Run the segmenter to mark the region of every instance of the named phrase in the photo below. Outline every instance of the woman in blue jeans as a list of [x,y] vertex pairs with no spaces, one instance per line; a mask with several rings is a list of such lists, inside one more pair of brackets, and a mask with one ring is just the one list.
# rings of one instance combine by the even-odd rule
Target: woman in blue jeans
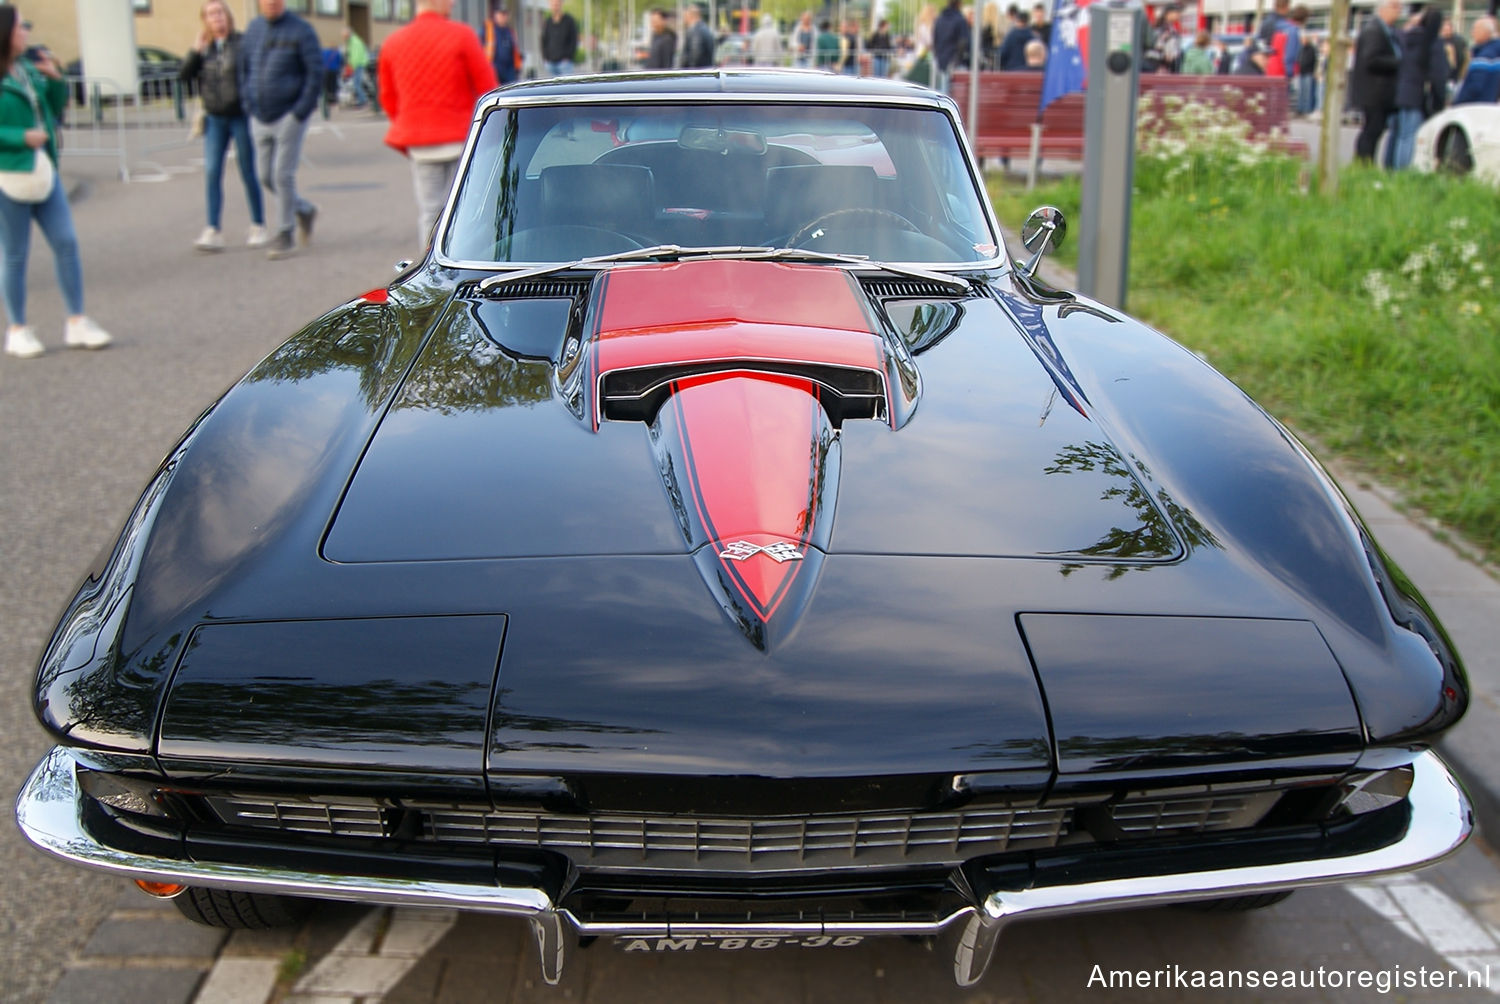
[[233,139],[240,175],[245,189],[251,222],[246,243],[253,248],[268,244],[261,193],[257,180],[248,119],[241,105],[236,76],[236,64],[239,59],[241,35],[235,31],[232,16],[223,0],[207,0],[200,12],[203,27],[180,72],[184,82],[198,81],[205,112],[204,138],[207,226],[194,245],[199,251],[218,252],[226,246],[221,231],[223,167],[229,142]]
[[[69,347],[96,349],[109,345],[111,337],[83,313],[84,302],[79,247],[63,185],[57,179],[56,117],[67,102],[67,86],[50,55],[42,54],[34,65],[24,57],[31,28],[12,5],[0,3],[0,246],[3,250],[3,298],[9,322],[5,340],[5,353],[22,359],[43,355],[44,347],[26,320],[26,278],[32,220],[37,221],[53,251],[57,274],[67,311],[64,342]],[[39,167],[51,182],[38,202],[27,182]]]

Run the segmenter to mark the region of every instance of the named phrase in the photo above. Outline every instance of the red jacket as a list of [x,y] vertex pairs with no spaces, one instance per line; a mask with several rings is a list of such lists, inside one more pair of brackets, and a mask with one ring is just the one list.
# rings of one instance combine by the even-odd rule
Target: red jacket
[[463,141],[467,135],[477,99],[497,85],[497,79],[473,29],[431,11],[423,11],[407,26],[390,35],[379,51],[379,100],[391,123],[384,142],[404,153],[411,146],[429,146]]

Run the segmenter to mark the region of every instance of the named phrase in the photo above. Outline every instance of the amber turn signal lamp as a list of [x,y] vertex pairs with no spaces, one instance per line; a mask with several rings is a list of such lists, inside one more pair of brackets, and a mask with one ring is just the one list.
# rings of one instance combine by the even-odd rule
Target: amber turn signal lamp
[[183,892],[187,887],[179,884],[160,882],[155,882],[139,879],[134,882],[140,889],[149,895],[159,898],[171,898]]

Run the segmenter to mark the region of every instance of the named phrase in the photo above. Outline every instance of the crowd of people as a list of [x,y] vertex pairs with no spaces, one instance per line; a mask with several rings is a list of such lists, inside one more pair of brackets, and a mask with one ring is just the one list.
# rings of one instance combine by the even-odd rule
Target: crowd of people
[[[390,120],[385,142],[410,161],[421,241],[427,241],[451,185],[476,100],[493,88],[521,78],[525,53],[505,3],[497,5],[479,33],[450,18],[455,0],[416,0],[416,17],[387,38],[375,61],[360,36],[345,28],[341,46],[321,50],[316,30],[279,0],[257,0],[259,15],[240,33],[227,0],[204,0],[200,28],[181,70],[202,101],[206,226],[193,245],[206,253],[225,249],[223,179],[228,150],[232,143],[249,219],[245,242],[277,260],[310,244],[317,211],[296,189],[300,152],[310,119],[328,86],[340,87],[351,106],[378,105]],[[68,314],[62,341],[69,347],[101,348],[112,340],[85,312],[77,241],[65,193],[56,176],[58,122],[68,97],[62,74],[48,52],[28,46],[29,26],[12,5],[0,4],[0,198],[0,244],[4,255],[3,298],[8,320],[4,351],[19,358],[41,355],[45,347],[26,321],[25,276],[33,221],[50,245]],[[1403,13],[1402,0],[1382,0],[1359,28],[1351,56],[1349,106],[1362,120],[1354,148],[1358,159],[1398,170],[1412,163],[1417,129],[1449,103],[1500,101],[1500,40],[1494,15],[1478,18],[1468,40],[1435,5]],[[940,12],[929,2],[917,12],[910,35],[895,35],[884,18],[866,35],[854,18],[837,25],[806,10],[785,34],[770,13],[761,16],[758,29],[729,50],[696,3],[683,8],[680,28],[672,8],[652,8],[641,66],[660,69],[738,64],[811,67],[881,77],[901,74],[944,90],[953,71],[972,65],[973,8],[948,0]],[[1328,42],[1308,31],[1308,8],[1276,0],[1272,9],[1232,52],[1225,37],[1200,32],[1189,41],[1176,5],[1163,6],[1149,30],[1142,72],[1259,75],[1286,78],[1295,114],[1317,111]],[[1052,32],[1045,4],[1005,10],[992,2],[982,8],[980,68],[1005,72],[1044,69]],[[575,72],[581,38],[578,23],[559,0],[551,0],[537,40],[542,74],[559,77]]]

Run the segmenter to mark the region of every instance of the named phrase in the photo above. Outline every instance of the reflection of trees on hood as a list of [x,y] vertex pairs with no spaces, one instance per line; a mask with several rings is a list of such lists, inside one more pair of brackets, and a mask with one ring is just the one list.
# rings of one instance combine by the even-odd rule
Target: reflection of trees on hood
[[[1112,444],[1089,441],[1063,448],[1045,471],[1048,475],[1083,473],[1103,474],[1113,479],[1101,494],[1101,499],[1122,504],[1135,513],[1139,522],[1134,528],[1111,527],[1097,542],[1067,553],[1096,558],[1110,558],[1141,563],[1112,565],[1108,578],[1117,578],[1128,570],[1152,567],[1144,563],[1169,559],[1176,554],[1178,545],[1171,530],[1175,528],[1188,552],[1204,546],[1220,547],[1214,535],[1163,489],[1153,501],[1142,481],[1133,474],[1130,465]],[[1069,563],[1062,568],[1065,575],[1084,566]],[[1150,476],[1144,463],[1132,458],[1143,474]]]
[[403,387],[395,408],[418,408],[449,414],[457,412],[536,404],[551,398],[553,367],[545,362],[525,362],[514,359],[486,337],[465,317],[453,317],[448,331],[437,333],[427,346]]
[[[389,397],[424,338],[432,312],[363,304],[335,314],[290,340],[253,370],[248,381],[299,381],[337,369],[358,373],[362,398],[372,408]],[[404,383],[396,408],[426,408],[446,414],[460,411],[533,404],[551,397],[552,368],[548,364],[516,361],[485,336],[466,310],[458,309],[446,315]]]
[[[385,399],[394,388],[405,366],[420,345],[426,325],[421,320],[385,306],[361,305],[336,312],[295,336],[258,365],[247,377],[248,381],[296,382],[336,370],[349,370],[359,374],[361,394],[366,404],[372,407]],[[397,316],[404,317],[407,323],[398,324]]]

